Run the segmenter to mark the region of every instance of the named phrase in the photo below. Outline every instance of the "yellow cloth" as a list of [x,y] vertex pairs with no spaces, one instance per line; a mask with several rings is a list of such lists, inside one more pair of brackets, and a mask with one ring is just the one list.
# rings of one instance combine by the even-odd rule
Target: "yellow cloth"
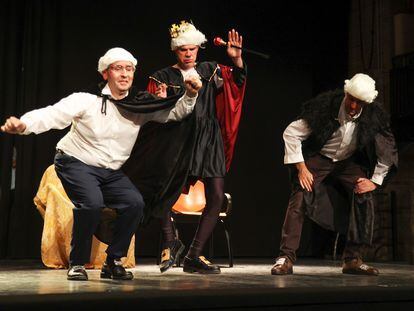
[[[50,165],[46,170],[41,180],[39,188],[34,200],[35,205],[44,219],[44,224],[41,243],[41,255],[43,263],[48,267],[55,268],[67,268],[69,264],[69,258],[73,219],[73,203],[69,200],[55,171],[54,165]],[[105,250],[108,246],[94,237],[93,238],[90,263],[85,266],[88,268],[101,268],[106,256]],[[124,267],[130,268],[135,266],[135,258],[134,254],[135,246],[135,239],[133,236],[128,252],[127,257],[123,258]]]

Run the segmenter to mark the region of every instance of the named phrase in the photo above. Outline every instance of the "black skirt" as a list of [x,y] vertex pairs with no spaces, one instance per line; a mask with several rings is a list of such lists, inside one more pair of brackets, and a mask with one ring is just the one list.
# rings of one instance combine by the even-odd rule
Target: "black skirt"
[[225,157],[222,137],[219,123],[216,118],[198,117],[196,124],[196,141],[194,149],[193,160],[190,168],[189,175],[202,178],[211,177],[224,177],[226,173],[225,162]]

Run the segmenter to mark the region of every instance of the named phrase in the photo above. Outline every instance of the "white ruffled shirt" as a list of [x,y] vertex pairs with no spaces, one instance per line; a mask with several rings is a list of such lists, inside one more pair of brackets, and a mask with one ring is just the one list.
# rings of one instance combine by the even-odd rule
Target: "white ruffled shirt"
[[[88,165],[110,169],[119,169],[129,157],[141,127],[148,121],[166,122],[171,121],[180,121],[193,111],[197,96],[192,98],[185,95],[181,97],[173,108],[150,113],[133,113],[117,106],[109,99],[107,101],[106,114],[101,113],[102,97],[87,93],[74,93],[54,104],[54,105],[28,112],[20,118],[26,125],[25,135],[32,133],[38,134],[53,129],[62,129],[71,125],[70,131],[58,142],[56,148],[74,157]],[[107,84],[101,94],[112,96],[109,86]]]

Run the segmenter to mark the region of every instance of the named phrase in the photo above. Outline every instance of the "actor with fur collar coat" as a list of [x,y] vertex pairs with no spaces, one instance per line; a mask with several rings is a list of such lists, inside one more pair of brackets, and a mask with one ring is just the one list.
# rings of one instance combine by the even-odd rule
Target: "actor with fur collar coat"
[[284,275],[293,273],[293,265],[299,245],[303,222],[305,214],[323,227],[347,234],[347,241],[344,252],[342,272],[349,274],[378,275],[379,271],[363,262],[359,252],[362,245],[368,245],[372,242],[374,215],[374,204],[373,191],[385,183],[396,169],[398,161],[398,157],[394,137],[390,129],[388,117],[380,104],[374,101],[378,93],[375,89],[375,81],[366,74],[358,73],[349,80],[345,80],[344,90],[326,92],[303,104],[302,111],[298,119],[292,122],[284,131],[285,151],[284,163],[290,167],[292,190],[282,230],[280,253],[270,273],[276,275]]

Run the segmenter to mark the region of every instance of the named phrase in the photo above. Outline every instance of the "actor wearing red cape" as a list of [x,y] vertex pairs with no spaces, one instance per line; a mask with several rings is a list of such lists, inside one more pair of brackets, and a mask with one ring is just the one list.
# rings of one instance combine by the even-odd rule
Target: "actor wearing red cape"
[[[126,173],[142,192],[146,203],[146,220],[155,217],[161,218],[163,237],[163,250],[160,268],[162,273],[173,265],[185,247],[175,236],[170,216],[171,208],[183,191],[198,180],[203,180],[206,194],[206,204],[195,236],[183,263],[184,272],[213,273],[220,273],[220,268],[206,260],[201,254],[205,243],[214,229],[224,198],[224,178],[231,164],[241,113],[246,81],[246,67],[241,57],[241,50],[230,46],[226,50],[233,62],[233,67],[220,65],[215,62],[196,62],[198,50],[206,40],[204,35],[191,24],[183,22],[179,25],[171,28],[171,48],[177,56],[177,64],[160,70],[151,75],[147,90],[162,97],[170,97],[181,93],[183,89],[183,80],[189,76],[198,76],[203,84],[198,94],[197,103],[193,113],[183,121],[166,124],[148,124],[140,133],[140,137],[131,157],[124,167]],[[229,34],[229,45],[241,47],[242,37],[233,29]]]

